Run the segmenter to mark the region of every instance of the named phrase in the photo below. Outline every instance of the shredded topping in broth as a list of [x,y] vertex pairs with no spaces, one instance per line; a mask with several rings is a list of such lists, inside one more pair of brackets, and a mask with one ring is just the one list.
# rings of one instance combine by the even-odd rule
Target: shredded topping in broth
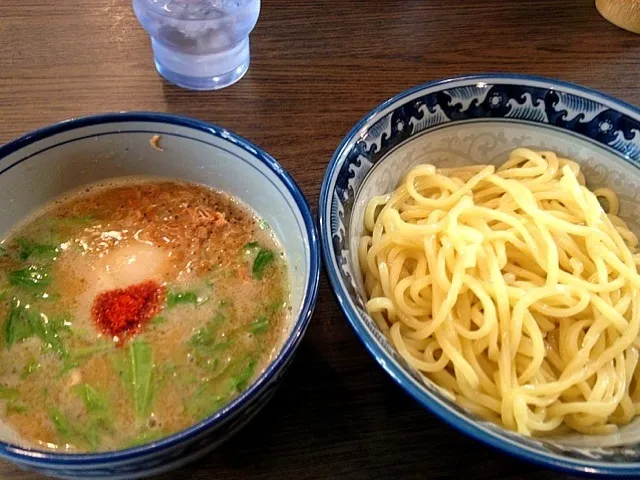
[[289,298],[287,264],[270,227],[234,199],[202,186],[180,182],[133,179],[118,183],[90,187],[47,206],[15,229],[0,246],[0,417],[27,445],[77,452],[114,450],[147,443],[184,429],[214,413],[246,389],[278,352],[288,325]]

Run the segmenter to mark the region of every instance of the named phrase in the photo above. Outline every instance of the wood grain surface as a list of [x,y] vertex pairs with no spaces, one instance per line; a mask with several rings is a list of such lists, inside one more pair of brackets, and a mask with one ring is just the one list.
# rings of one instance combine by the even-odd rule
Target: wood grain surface
[[[49,123],[76,116],[108,111],[151,110],[185,114],[223,125],[264,147],[292,173],[315,209],[324,169],[341,138],[361,116],[390,96],[419,83],[458,74],[490,72],[528,73],[558,78],[598,89],[635,104],[640,104],[640,37],[619,29],[600,18],[591,0],[469,0],[444,2],[440,0],[263,0],[261,17],[252,37],[252,66],[243,81],[221,92],[189,92],[165,83],[154,71],[148,38],[137,23],[128,0],[0,0],[0,143]],[[510,457],[461,435],[417,405],[384,374],[353,334],[339,310],[324,276],[316,311],[293,368],[274,399],[248,428],[212,455],[161,479],[312,479],[316,478],[411,479],[461,478],[482,479],[559,479],[564,477]],[[42,477],[0,462],[0,479],[35,480]]]

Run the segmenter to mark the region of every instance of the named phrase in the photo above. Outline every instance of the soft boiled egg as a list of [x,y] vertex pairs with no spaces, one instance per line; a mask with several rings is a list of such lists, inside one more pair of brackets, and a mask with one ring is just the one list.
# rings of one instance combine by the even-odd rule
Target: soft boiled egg
[[92,306],[97,296],[105,292],[117,289],[122,289],[148,281],[153,281],[163,284],[174,274],[168,250],[148,243],[133,241],[117,245],[98,258],[93,254],[83,255],[63,264],[62,268],[67,267],[78,287],[78,295],[76,299],[75,313],[76,319],[83,323],[93,324],[91,317]]
[[145,243],[138,242],[118,248],[117,247],[104,256],[97,262],[92,283],[101,285],[103,290],[120,289],[150,280],[154,280],[161,283],[169,273],[170,265],[167,253],[161,248]]

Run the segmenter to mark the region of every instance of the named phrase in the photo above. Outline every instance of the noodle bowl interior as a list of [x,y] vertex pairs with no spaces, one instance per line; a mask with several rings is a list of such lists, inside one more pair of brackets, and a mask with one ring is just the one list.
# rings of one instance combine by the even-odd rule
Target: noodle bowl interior
[[401,355],[412,366],[455,397],[456,403],[476,414],[527,436],[574,431],[589,434],[610,434],[631,421],[640,410],[640,373],[639,356],[640,306],[637,292],[640,287],[638,239],[618,215],[619,203],[615,193],[607,189],[590,190],[578,164],[553,153],[518,148],[502,166],[480,165],[450,169],[421,164],[411,169],[394,192],[369,199],[358,254],[368,300],[367,310]]
[[200,185],[138,178],[117,183],[93,186],[50,204],[15,228],[0,245],[0,320],[3,326],[0,336],[0,417],[28,446],[74,452],[114,450],[144,444],[182,430],[212,414],[245,390],[274,358],[288,329],[288,268],[280,246],[267,224],[233,198]]

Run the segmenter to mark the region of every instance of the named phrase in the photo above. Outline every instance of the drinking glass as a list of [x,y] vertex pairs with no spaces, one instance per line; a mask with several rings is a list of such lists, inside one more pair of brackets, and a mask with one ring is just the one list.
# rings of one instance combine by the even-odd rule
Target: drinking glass
[[249,35],[257,22],[260,10],[260,0],[133,0],[133,7],[138,20],[150,36],[155,65],[160,75],[172,83],[185,88],[197,90],[212,90],[224,88],[240,80],[248,70],[250,59]]

